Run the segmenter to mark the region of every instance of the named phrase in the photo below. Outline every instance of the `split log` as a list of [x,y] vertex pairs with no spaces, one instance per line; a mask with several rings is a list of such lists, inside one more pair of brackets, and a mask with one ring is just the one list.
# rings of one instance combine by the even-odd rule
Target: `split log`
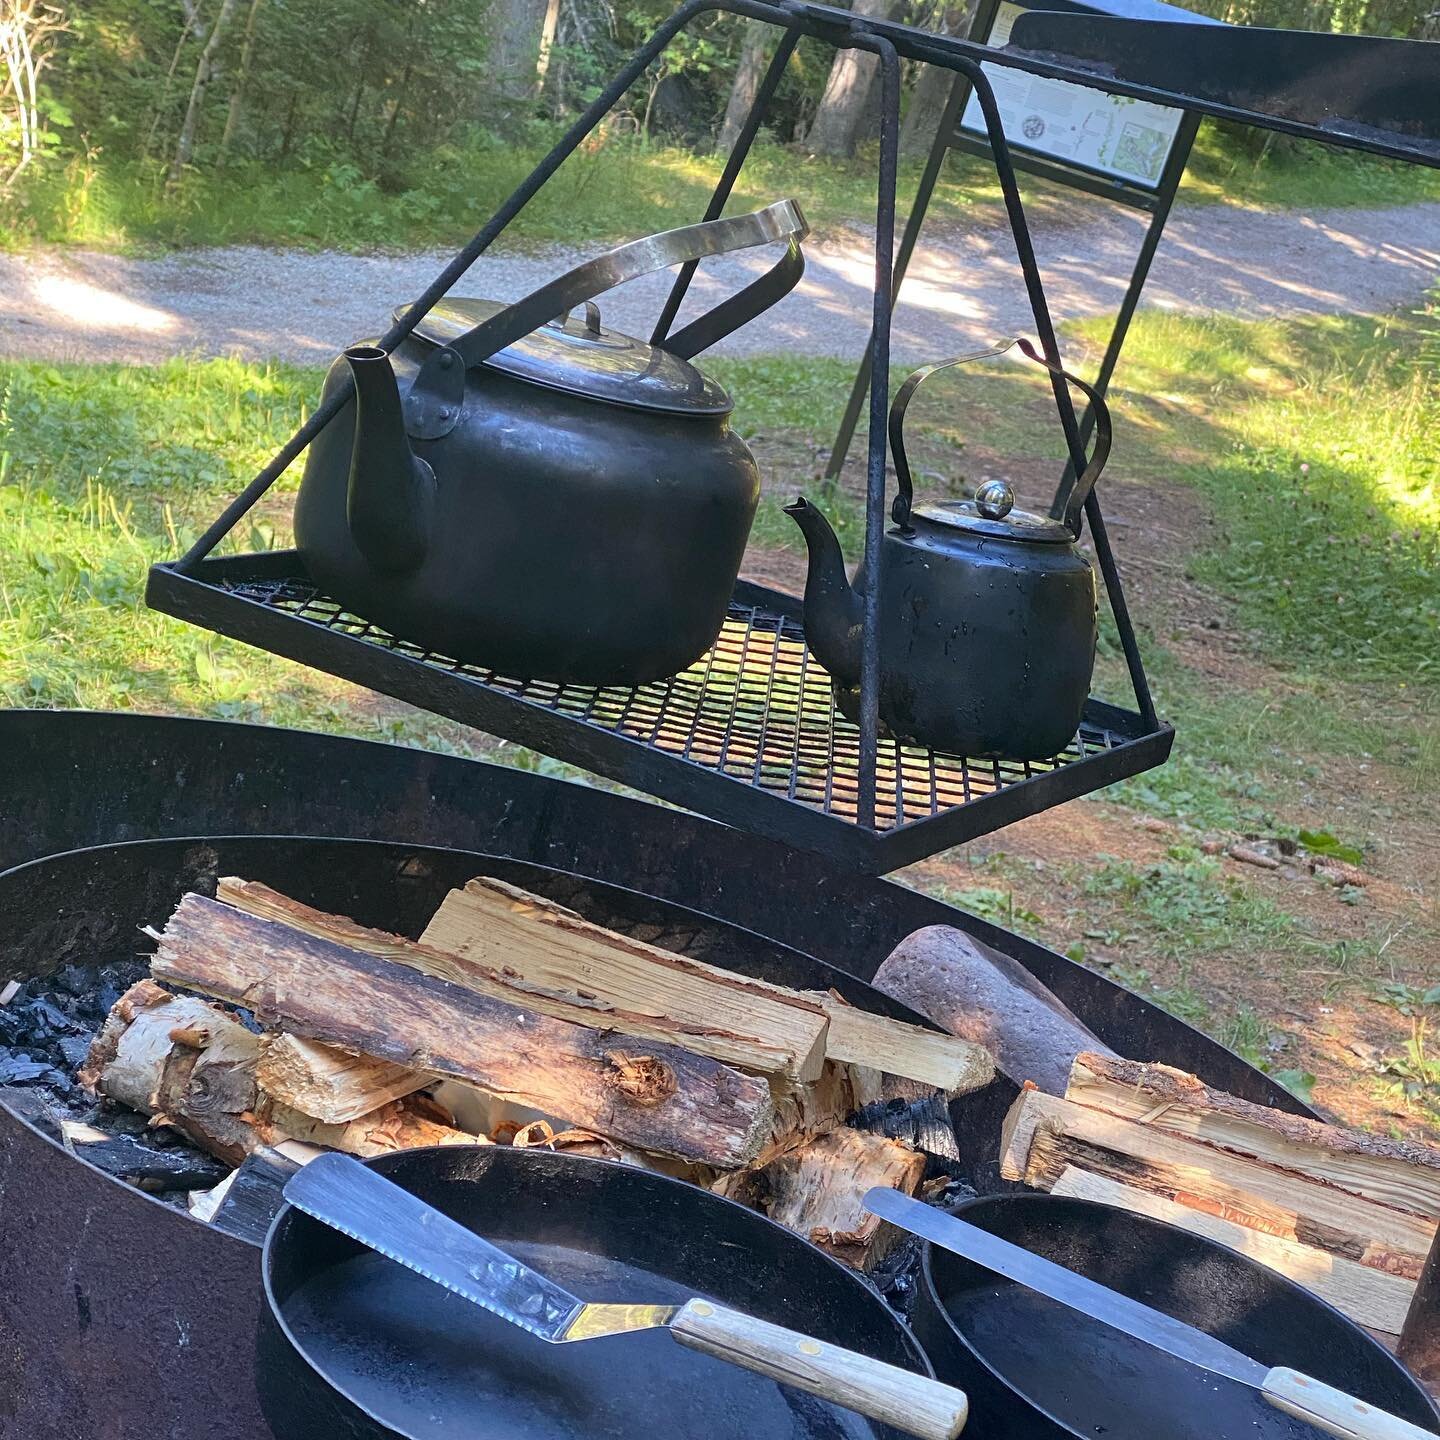
[[1029,1081],[1051,1094],[1063,1095],[1072,1060],[1081,1050],[1113,1054],[1058,998],[1015,961],[949,926],[928,926],[905,938],[879,967],[873,982],[877,989],[909,1006],[956,1036],[979,1044],[992,1054],[1000,1071],[1017,1083]]
[[328,1123],[343,1123],[363,1116],[394,1100],[403,1098],[431,1084],[434,1078],[423,1072],[336,1049],[291,1035],[278,1035],[268,1041],[258,1062],[257,1078],[269,1096],[304,1114]]
[[152,1124],[168,1126],[229,1166],[237,1166],[257,1148],[293,1139],[365,1157],[435,1144],[476,1143],[476,1138],[452,1128],[447,1112],[420,1096],[393,1102],[358,1120],[330,1126],[272,1100],[257,1083],[256,1071],[265,1042],[219,1008],[194,997],[173,995],[151,981],[140,981],[118,1001],[96,1039],[79,1078],[89,1089],[152,1118]]
[[774,1113],[767,1082],[686,1050],[643,1043],[522,1010],[368,953],[191,893],[184,897],[161,937],[152,964],[153,975],[248,1008],[267,1026],[411,1068],[448,1076],[638,1148],[732,1169],[755,1157],[768,1135]]
[[806,1086],[776,1092],[773,1096],[776,1115],[768,1141],[752,1163],[752,1167],[764,1165],[777,1156],[845,1125],[850,1116],[876,1100],[882,1094],[879,1073],[864,1068],[827,1061],[818,1080]]
[[422,944],[469,962],[483,977],[521,985],[525,992],[557,996],[618,1016],[639,1016],[664,1026],[675,1042],[760,1073],[781,1074],[798,1084],[817,1078],[826,1053],[827,1017],[823,1006],[812,997],[735,974],[597,926],[562,906],[501,881],[481,877],[450,893],[421,935]]
[[1024,1091],[1007,1116],[1002,1135],[1001,1175],[1047,1191],[1070,1166],[1119,1181],[1254,1229],[1310,1245],[1374,1268],[1415,1280],[1437,1223],[1243,1156],[1232,1155],[1142,1123],[1126,1120],[1033,1090]]
[[254,1072],[261,1051],[262,1039],[216,1007],[192,996],[176,996],[150,981],[140,981],[121,997],[104,1023],[78,1076],[84,1086],[178,1131],[201,1148],[234,1167],[260,1142],[255,1114],[260,1102]]
[[948,1098],[983,1088],[995,1078],[995,1061],[984,1045],[857,1008],[833,991],[821,998],[831,1022],[825,1050],[830,1059],[860,1065],[940,1092]]
[[[994,1076],[990,1055],[977,1045],[853,1007],[838,996],[797,991],[621,936],[585,921],[559,905],[500,881],[481,877],[449,895],[422,935],[422,943],[551,992],[585,995],[608,1006],[688,1018],[691,1023],[748,1031],[755,1027],[757,1014],[788,1010],[812,1016],[819,1010],[828,1020],[828,1034],[822,1023],[821,1056],[924,1082],[953,1095],[980,1088]],[[790,1078],[811,1081],[819,1074],[813,1053],[807,1070]],[[738,1058],[733,1061],[750,1069],[761,1068]]]
[[[599,1027],[650,1042],[673,1045],[753,1072],[803,1082],[819,1075],[828,1021],[822,1006],[810,999],[798,1004],[776,1002],[758,981],[740,998],[696,982],[684,967],[696,964],[589,924],[564,908],[505,886],[508,893],[476,911],[477,896],[453,891],[418,944],[315,910],[254,882],[222,878],[217,898],[249,915],[280,921],[313,937],[404,966],[502,1003],[579,1025]],[[629,983],[603,986],[589,975],[604,968],[607,975],[618,971]],[[664,967],[650,963],[652,954],[675,963]]]
[[925,1164],[923,1156],[900,1142],[843,1127],[774,1157],[768,1164],[724,1177],[711,1189],[758,1210],[857,1269],[868,1271],[883,1258],[899,1236],[899,1231],[865,1209],[862,1198],[871,1187],[886,1186],[913,1195],[919,1187]]
[[1066,1093],[1069,1100],[1280,1167],[1418,1215],[1440,1217],[1440,1149],[1417,1142],[1400,1141],[1302,1117],[1248,1102],[1205,1085],[1197,1077],[1169,1066],[1129,1061],[1085,1052],[1075,1059]]
[[1416,1286],[1414,1282],[1298,1242],[1267,1234],[1121,1183],[1067,1166],[1050,1193],[1092,1200],[1158,1219],[1229,1247],[1299,1283],[1362,1325],[1393,1335],[1398,1334]]

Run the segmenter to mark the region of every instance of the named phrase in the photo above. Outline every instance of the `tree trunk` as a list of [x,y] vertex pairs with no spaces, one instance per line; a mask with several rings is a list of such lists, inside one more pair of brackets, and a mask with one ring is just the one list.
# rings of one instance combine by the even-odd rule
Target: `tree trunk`
[[541,29],[536,68],[534,91],[537,95],[543,92],[560,20],[561,0],[547,0]]
[[[920,69],[904,119],[899,144],[903,155],[923,155],[928,153],[937,133],[948,98],[957,78],[953,73],[938,66],[924,65]],[[940,24],[940,32],[947,35],[963,35],[968,31],[974,12],[974,0],[947,6]]]
[[220,154],[222,158],[227,154],[238,128],[243,111],[244,97],[251,71],[255,41],[257,16],[264,0],[251,0],[243,40],[238,77],[230,97],[225,126],[220,143]]
[[174,79],[183,52],[194,31],[191,15],[188,9],[159,97],[156,102],[141,153],[147,159],[152,151],[160,123],[168,107]]
[[491,88],[502,104],[522,102],[535,96],[539,78],[542,48],[550,5],[549,0],[492,0],[488,61]]
[[223,0],[220,9],[200,56],[185,116],[177,142],[167,181],[172,185],[178,183],[192,156],[205,96],[214,73],[215,57],[239,0]]
[[741,55],[731,90],[724,119],[717,140],[717,150],[727,154],[734,146],[757,93],[766,67],[766,57],[771,27],[763,22],[751,20],[746,23]]
[[292,91],[282,134],[282,141],[278,159],[283,161],[289,154],[292,146],[299,104],[299,90]]
[[361,76],[355,89],[349,111],[346,127],[346,137],[347,141],[353,142],[355,130],[364,89],[364,68],[362,65]]
[[381,147],[381,155],[387,158],[390,154],[399,119],[407,99],[412,73],[412,66],[408,61],[401,77],[386,125]]
[[[878,57],[859,49],[842,49],[836,53],[826,86],[805,141],[806,149],[817,155],[848,159],[854,152],[858,129],[878,66]],[[893,0],[854,0],[853,14],[871,18],[887,18]]]

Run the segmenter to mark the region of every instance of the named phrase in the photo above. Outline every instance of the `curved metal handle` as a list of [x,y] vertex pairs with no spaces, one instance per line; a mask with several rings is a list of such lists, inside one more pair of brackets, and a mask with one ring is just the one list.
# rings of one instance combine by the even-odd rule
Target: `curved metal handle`
[[788,241],[787,254],[771,271],[671,339],[665,348],[688,359],[757,313],[756,300],[769,304],[795,284],[803,269],[798,242],[808,234],[808,225],[796,201],[787,198],[750,214],[702,222],[628,242],[552,280],[427,357],[406,400],[407,431],[415,439],[439,439],[457,423],[465,372],[552,319],[628,280],[675,265],[779,241]]
[[1050,510],[1051,518],[1062,521],[1078,539],[1081,512],[1108,459],[1112,441],[1111,419],[1106,403],[1095,388],[1045,359],[1027,339],[1017,338],[920,369],[908,377],[897,392],[889,414],[889,438],[897,473],[898,493],[892,507],[892,517],[901,528],[908,528],[913,501],[913,482],[904,441],[904,418],[911,400],[921,385],[935,373],[977,360],[996,357],[1017,346],[1025,356],[1080,390],[1089,400],[1095,415],[1095,443],[1088,463],[1063,497],[1057,496]]

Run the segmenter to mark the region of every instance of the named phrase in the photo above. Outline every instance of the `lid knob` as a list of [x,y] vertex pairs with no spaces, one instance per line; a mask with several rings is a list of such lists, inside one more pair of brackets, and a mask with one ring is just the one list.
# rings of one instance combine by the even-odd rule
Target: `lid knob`
[[1003,479],[990,479],[981,484],[977,489],[975,495],[975,505],[980,516],[990,520],[1000,520],[1006,517],[1013,507],[1015,498],[1011,485]]

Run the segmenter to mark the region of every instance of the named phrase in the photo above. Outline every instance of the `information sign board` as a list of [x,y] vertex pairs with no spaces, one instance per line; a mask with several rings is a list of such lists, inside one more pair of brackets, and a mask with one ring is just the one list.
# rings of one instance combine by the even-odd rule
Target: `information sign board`
[[[1152,190],[1158,187],[1184,112],[1124,97],[1112,96],[1088,87],[1027,74],[1017,69],[987,64],[982,66],[990,79],[1001,114],[1005,136],[1012,147]],[[1025,11],[1021,6],[1001,0],[986,43],[996,47],[1006,45],[1014,19]],[[984,137],[985,129],[980,107],[972,91],[961,120],[961,130]]]

